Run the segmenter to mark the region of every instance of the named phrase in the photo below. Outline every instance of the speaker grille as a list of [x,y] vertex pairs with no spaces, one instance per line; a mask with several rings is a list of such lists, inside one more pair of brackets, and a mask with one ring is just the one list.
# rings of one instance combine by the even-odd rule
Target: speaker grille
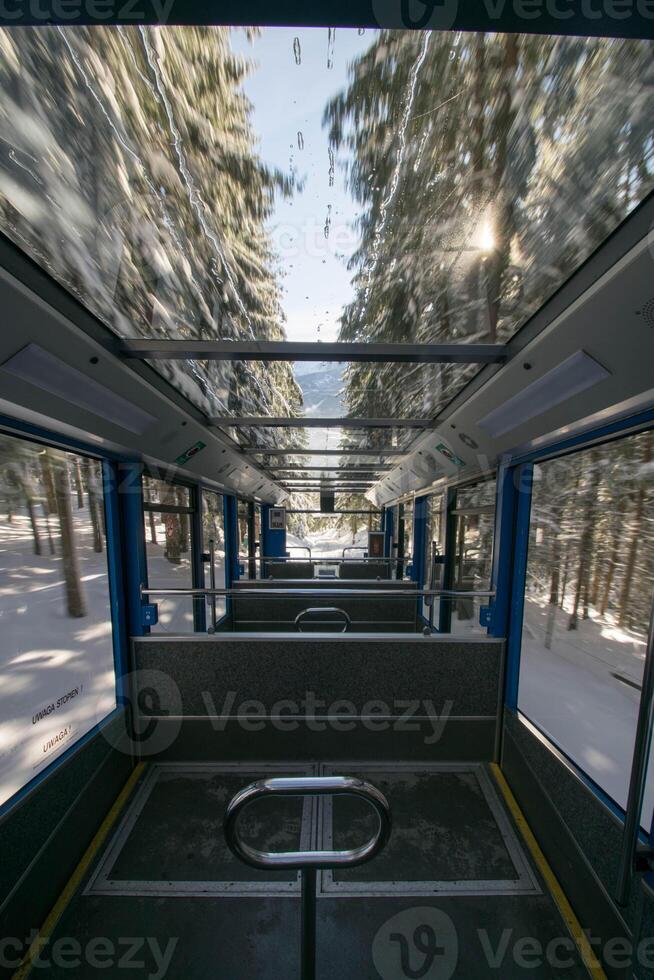
[[649,327],[654,329],[654,297],[653,297],[647,301],[639,311],[644,323]]

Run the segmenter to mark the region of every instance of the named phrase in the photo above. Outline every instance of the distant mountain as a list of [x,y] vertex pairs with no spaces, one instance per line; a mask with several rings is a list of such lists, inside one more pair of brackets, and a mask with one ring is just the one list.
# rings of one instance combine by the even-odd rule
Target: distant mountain
[[342,375],[345,365],[328,363],[318,364],[311,361],[304,364],[298,362],[295,366],[295,377],[302,390],[304,398],[304,411],[307,416],[314,417],[333,417],[343,415],[343,406],[340,393],[344,387]]

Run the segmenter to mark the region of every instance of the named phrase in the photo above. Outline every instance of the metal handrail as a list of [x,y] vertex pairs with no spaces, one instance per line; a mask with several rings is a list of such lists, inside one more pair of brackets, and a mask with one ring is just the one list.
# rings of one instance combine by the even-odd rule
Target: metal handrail
[[[224,830],[227,846],[236,857],[251,867],[261,870],[286,870],[299,869],[301,873],[301,925],[300,970],[301,980],[315,980],[316,940],[316,877],[318,869],[331,869],[339,867],[354,867],[370,861],[384,848],[390,837],[392,824],[390,808],[386,797],[373,785],[363,780],[348,776],[330,776],[263,779],[252,783],[237,793],[229,803],[224,817]],[[277,852],[262,851],[247,844],[239,837],[237,824],[238,818],[243,809],[257,800],[269,796],[332,796],[349,795],[364,799],[377,813],[378,825],[375,835],[361,847],[345,850],[324,850]]]
[[[301,623],[303,618],[308,615],[315,614],[336,613],[343,617],[344,623],[343,628],[340,632],[346,633],[351,625],[351,619],[346,611],[337,607],[309,607],[298,614],[294,621],[296,627],[299,632],[303,632],[301,628]],[[327,622],[332,622],[328,620]]]
[[345,556],[347,551],[355,550],[360,551],[367,551],[367,546],[345,546],[342,551],[342,558],[346,561]]
[[215,589],[199,588],[157,589],[141,585],[141,597],[164,596],[197,597],[213,595],[227,597],[264,597],[277,596],[289,598],[298,597],[340,598],[349,596],[368,597],[390,596],[411,599],[428,596],[456,599],[461,598],[495,598],[496,590],[450,590],[444,589],[426,590],[375,588],[364,589],[360,588],[334,589],[324,588],[273,588]]
[[[288,548],[290,550],[304,550],[308,551],[310,561],[312,557],[312,552],[310,546],[301,546],[289,545]],[[297,560],[299,559],[294,559],[289,555],[283,557],[292,560]],[[268,560],[273,560],[272,558]]]
[[[381,563],[396,564],[409,560],[405,557],[401,558],[387,557],[367,557],[353,558],[326,556],[324,557],[312,555],[311,560],[317,564],[341,564],[350,562],[353,563]],[[279,556],[262,556],[258,555],[253,558],[249,556],[238,556],[238,561],[246,562],[251,560],[258,562],[285,562],[289,563],[298,562],[307,562],[306,558],[299,556],[293,556],[287,555]]]
[[[360,865],[374,858],[388,842],[391,830],[391,817],[389,804],[384,795],[373,785],[357,777],[345,776],[313,777],[285,777],[257,780],[238,792],[230,802],[225,813],[224,828],[226,841],[232,853],[249,866],[261,870],[303,869],[307,868],[324,869],[347,866],[352,867]],[[334,796],[339,795],[357,796],[367,801],[378,815],[378,828],[374,836],[365,844],[353,849],[273,852],[259,850],[243,842],[237,831],[237,820],[242,810],[256,800],[268,796]]]

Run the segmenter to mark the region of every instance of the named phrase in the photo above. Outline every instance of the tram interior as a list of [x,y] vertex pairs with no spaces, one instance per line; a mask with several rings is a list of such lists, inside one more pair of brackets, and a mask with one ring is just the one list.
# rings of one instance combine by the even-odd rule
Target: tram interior
[[0,977],[321,980],[654,978],[654,769],[650,748],[654,710],[654,286],[651,230],[654,217],[654,64],[651,34],[617,17],[545,32],[531,22],[472,20],[453,24],[297,26],[281,12],[261,28],[186,23],[174,4],[167,24],[69,22],[55,11],[50,21],[0,22]]

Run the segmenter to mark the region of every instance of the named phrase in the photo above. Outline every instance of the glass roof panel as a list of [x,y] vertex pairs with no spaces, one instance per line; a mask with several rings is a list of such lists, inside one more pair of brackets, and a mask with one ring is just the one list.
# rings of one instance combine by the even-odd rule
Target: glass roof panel
[[[294,448],[300,445],[315,451],[354,448],[362,450],[373,449],[377,446],[390,446],[400,449],[406,449],[415,436],[417,430],[408,428],[360,429],[345,429],[334,427],[305,429],[292,427],[247,427],[237,428],[226,426],[222,427],[235,441],[248,448],[266,448],[272,446],[289,447]],[[347,456],[348,461],[353,457]]]
[[[505,342],[650,191],[654,183],[654,69],[652,42],[571,37],[303,28],[126,28],[95,27],[0,29],[0,229],[122,337],[385,342]],[[152,365],[209,414],[352,416],[435,414],[478,368],[471,366],[332,365],[311,373],[306,365],[179,361]],[[278,446],[283,433],[272,429],[259,440]]]
[[[478,365],[371,363],[367,364],[316,362],[192,361],[185,362],[158,360],[151,363],[179,387],[194,404],[209,416],[300,416],[312,418],[368,417],[387,418],[432,418],[450,401],[460,388],[462,381],[472,377],[478,369]],[[181,382],[175,381],[181,364],[188,367]]]

